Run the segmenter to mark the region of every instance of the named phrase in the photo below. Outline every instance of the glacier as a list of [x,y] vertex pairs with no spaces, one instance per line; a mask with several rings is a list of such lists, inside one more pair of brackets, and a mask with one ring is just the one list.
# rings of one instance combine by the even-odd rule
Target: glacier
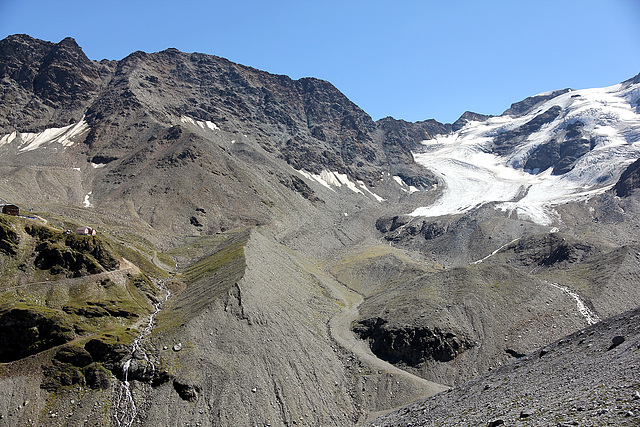
[[[465,213],[484,204],[493,203],[495,208],[544,225],[551,225],[559,219],[553,207],[571,201],[585,200],[612,187],[626,166],[640,157],[640,117],[637,104],[640,93],[640,84],[621,83],[610,87],[569,91],[537,106],[522,116],[504,115],[490,118],[485,121],[470,121],[458,131],[423,141],[419,149],[414,152],[415,161],[435,173],[439,179],[443,194],[433,205],[416,208],[410,215],[415,216],[432,217]],[[578,120],[582,122],[582,129],[590,135],[595,143],[591,150],[580,158],[571,170],[561,175],[553,175],[551,168],[544,171],[527,171],[523,167],[529,155],[538,147],[550,141],[563,130]],[[560,107],[561,113],[552,121],[543,125],[505,155],[501,156],[490,152],[491,143],[497,136],[518,128],[553,107]]]

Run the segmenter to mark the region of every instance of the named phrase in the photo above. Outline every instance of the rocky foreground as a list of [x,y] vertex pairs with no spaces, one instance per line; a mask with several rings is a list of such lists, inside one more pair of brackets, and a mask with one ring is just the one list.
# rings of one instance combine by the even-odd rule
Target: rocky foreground
[[500,425],[545,426],[640,426],[640,308],[602,321],[464,384],[375,420],[370,426],[496,426]]

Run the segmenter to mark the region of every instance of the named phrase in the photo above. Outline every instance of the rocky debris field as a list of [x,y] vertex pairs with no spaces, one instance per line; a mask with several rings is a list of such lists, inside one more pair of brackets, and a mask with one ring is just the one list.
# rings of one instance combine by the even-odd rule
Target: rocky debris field
[[488,426],[508,425],[513,426],[599,426],[603,425],[630,426],[640,425],[640,308],[608,319],[581,330],[523,357],[457,387],[377,419],[370,426]]

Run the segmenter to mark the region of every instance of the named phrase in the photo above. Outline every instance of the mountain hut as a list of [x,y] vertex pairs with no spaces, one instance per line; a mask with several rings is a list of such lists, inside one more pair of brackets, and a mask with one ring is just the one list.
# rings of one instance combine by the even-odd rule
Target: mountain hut
[[20,215],[20,211],[18,206],[13,204],[6,204],[2,206],[2,213],[5,214],[9,215],[18,216]]
[[95,229],[91,227],[87,226],[81,226],[76,229],[76,234],[79,235],[88,235],[95,236],[97,233]]

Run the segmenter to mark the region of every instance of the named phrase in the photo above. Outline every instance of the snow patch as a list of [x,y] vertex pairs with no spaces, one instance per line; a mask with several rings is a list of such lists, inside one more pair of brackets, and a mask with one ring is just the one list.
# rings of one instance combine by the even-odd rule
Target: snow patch
[[6,144],[9,144],[18,137],[18,132],[15,131],[10,134],[5,135],[1,138],[0,139],[0,146],[2,146]]
[[392,176],[393,180],[400,185],[402,190],[411,194],[420,190],[414,186],[410,185],[409,185],[399,176]]
[[83,203],[85,208],[89,208],[93,207],[93,206],[89,200],[92,193],[92,191],[91,191],[85,195]]
[[197,120],[187,116],[181,116],[180,120],[184,123],[189,124],[200,127],[200,128],[204,130],[208,129],[212,131],[220,130],[218,126],[214,123],[210,121],[203,121]]
[[38,133],[30,133],[28,132],[22,133],[15,131],[0,138],[0,146],[13,143],[15,141],[20,144],[19,152],[25,152],[32,151],[49,144],[54,143],[58,143],[65,147],[71,146],[77,142],[89,132],[90,128],[84,118],[78,123],[59,128],[50,128]]
[[326,170],[321,171],[320,174],[316,174],[303,170],[296,171],[309,180],[315,181],[327,188],[335,192],[335,187],[342,187],[343,185],[352,191],[364,195],[368,194],[380,202],[384,202],[386,200],[374,193],[361,181],[355,183],[349,179],[349,178],[346,174],[342,174]]
[[373,197],[379,202],[383,202],[387,200],[385,199],[371,191],[362,181],[358,181],[359,186],[367,193],[371,195]]

